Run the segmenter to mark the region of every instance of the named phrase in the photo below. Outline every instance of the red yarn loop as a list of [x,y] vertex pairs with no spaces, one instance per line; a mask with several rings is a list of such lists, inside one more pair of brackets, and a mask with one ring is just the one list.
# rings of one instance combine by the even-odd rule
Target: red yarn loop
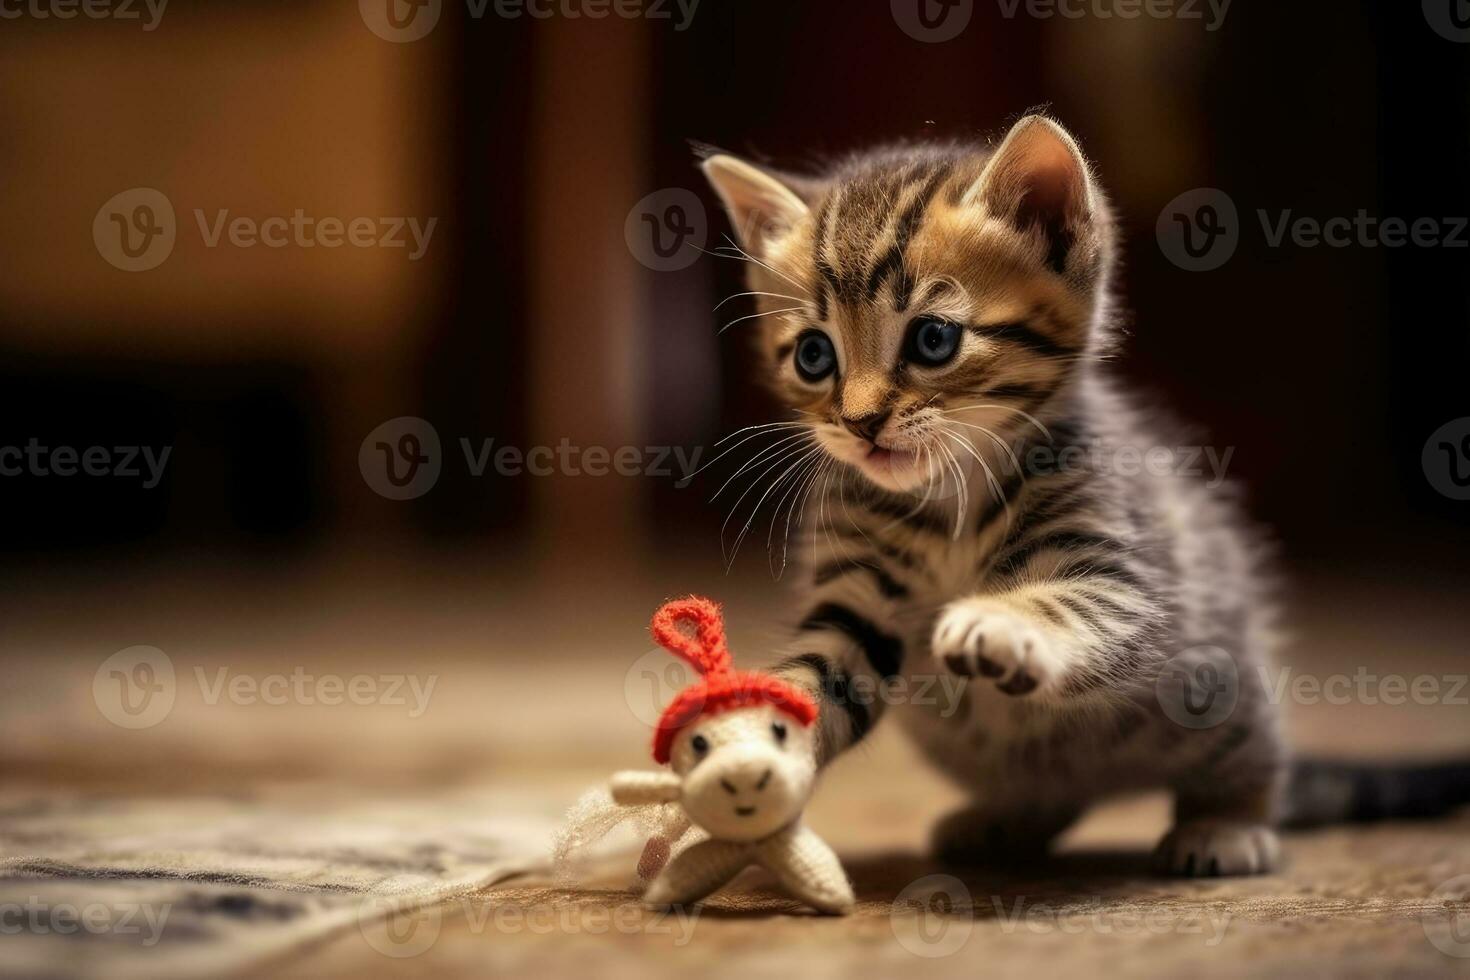
[[665,604],[655,614],[650,627],[657,642],[691,664],[702,676],[675,696],[663,712],[655,732],[653,754],[659,764],[668,763],[673,740],[680,730],[704,716],[736,708],[765,704],[776,707],[804,726],[816,720],[818,707],[807,693],[770,674],[733,671],[719,605],[708,598],[692,596]]
[[[700,674],[709,675],[724,673],[730,669],[730,656],[726,643],[722,614],[718,604],[706,598],[691,596],[684,599],[668,602],[655,613],[651,626],[655,641],[690,663]],[[686,624],[691,628],[687,631],[680,627]]]

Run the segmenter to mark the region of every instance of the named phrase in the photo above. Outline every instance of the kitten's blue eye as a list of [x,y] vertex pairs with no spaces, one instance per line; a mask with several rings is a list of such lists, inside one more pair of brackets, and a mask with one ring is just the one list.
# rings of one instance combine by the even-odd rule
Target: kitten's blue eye
[[931,317],[919,317],[911,323],[905,347],[904,355],[906,359],[922,365],[933,366],[944,364],[952,358],[958,349],[962,331],[959,325]]
[[808,330],[799,337],[796,344],[794,357],[796,370],[803,379],[809,382],[820,381],[834,371],[836,364],[835,350],[829,338],[822,332],[815,330]]

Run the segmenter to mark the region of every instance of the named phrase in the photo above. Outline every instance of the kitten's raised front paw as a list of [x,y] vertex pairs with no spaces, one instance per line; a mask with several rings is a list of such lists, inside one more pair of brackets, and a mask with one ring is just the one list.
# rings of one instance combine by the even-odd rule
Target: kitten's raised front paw
[[1018,696],[1046,690],[1056,684],[1059,668],[1047,638],[1028,618],[993,600],[969,599],[952,603],[943,610],[935,627],[931,647],[934,658],[945,669],[962,676],[980,676],[994,680],[998,689],[1009,695]]
[[1156,869],[1161,873],[1189,877],[1233,876],[1269,873],[1279,864],[1280,847],[1276,832],[1266,825],[1219,820],[1194,820],[1178,825],[1165,836],[1156,849],[1154,859]]

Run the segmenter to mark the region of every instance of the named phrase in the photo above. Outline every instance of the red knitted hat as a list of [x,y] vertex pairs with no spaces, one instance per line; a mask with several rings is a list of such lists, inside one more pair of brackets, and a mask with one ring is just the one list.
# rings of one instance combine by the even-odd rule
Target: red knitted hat
[[[653,757],[660,765],[669,762],[671,744],[679,731],[700,717],[739,707],[764,703],[774,705],[804,726],[817,718],[817,706],[805,692],[767,673],[732,671],[719,605],[706,598],[692,596],[666,603],[654,615],[651,626],[655,641],[691,664],[702,677],[674,697],[659,719],[653,743]],[[692,628],[688,633],[680,627],[684,624]]]

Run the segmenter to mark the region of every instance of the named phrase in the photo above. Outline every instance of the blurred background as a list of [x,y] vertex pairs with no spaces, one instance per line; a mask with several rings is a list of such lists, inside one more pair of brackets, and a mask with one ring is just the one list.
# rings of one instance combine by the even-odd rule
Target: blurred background
[[[1247,489],[1252,515],[1274,528],[1297,587],[1342,618],[1364,612],[1319,582],[1352,580],[1375,609],[1464,585],[1470,504],[1438,491],[1423,454],[1434,431],[1468,414],[1466,234],[1457,247],[1275,246],[1256,216],[1437,218],[1470,214],[1470,50],[1432,7],[1389,3],[1181,6],[1177,17],[1110,17],[1074,3],[658,3],[636,17],[582,5],[196,2],[103,17],[48,15],[45,3],[5,20],[0,74],[5,86],[0,203],[11,243],[0,266],[0,445],[44,453],[4,478],[6,660],[86,671],[113,651],[142,642],[184,657],[372,658],[514,671],[553,652],[641,651],[645,616],[664,597],[700,588],[731,598],[758,661],[775,633],[776,583],[758,532],[727,574],[720,530],[730,498],[709,502],[733,465],[681,482],[724,433],[777,416],[752,379],[746,334],[717,327],[751,308],[718,301],[740,290],[741,263],[712,255],[729,229],[693,164],[693,140],[797,169],[874,141],[931,136],[994,137],[1025,110],[1044,107],[1077,133],[1116,203],[1126,243],[1119,286],[1128,334],[1118,370],[1192,422]],[[1238,248],[1218,269],[1191,272],[1170,261],[1155,229],[1172,200],[1196,188],[1220,188],[1239,212]],[[577,455],[548,475],[506,471],[490,453],[564,447],[574,454],[634,447],[626,473]],[[133,446],[138,476],[51,473],[54,448],[105,448],[115,471]],[[24,711],[52,721],[19,739],[46,749],[64,738],[55,688],[22,690]],[[403,489],[385,482],[383,444],[398,467],[405,423],[434,459]],[[1427,627],[1421,616],[1386,653],[1403,653]],[[233,746],[257,760],[263,732]]]
[[[751,307],[717,302],[741,289],[742,264],[708,253],[726,241],[727,222],[694,166],[693,140],[797,169],[874,141],[931,136],[994,138],[1024,111],[1042,106],[1077,133],[1113,198],[1126,242],[1119,285],[1128,333],[1118,369],[1198,427],[1199,442],[1226,451],[1256,518],[1274,528],[1298,587],[1328,575],[1376,588],[1455,589],[1464,583],[1470,504],[1437,491],[1423,454],[1432,432],[1469,412],[1466,237],[1455,247],[1275,246],[1256,216],[1439,218],[1470,214],[1470,51],[1431,10],[1399,3],[1180,6],[1178,17],[1104,16],[1081,4],[661,2],[632,17],[594,5],[199,2],[100,16],[47,17],[45,4],[5,21],[0,76],[5,86],[0,204],[11,242],[0,268],[0,446],[106,448],[115,470],[134,446],[139,475],[61,476],[28,463],[5,477],[5,658],[87,666],[135,642],[191,656],[383,656],[507,668],[580,636],[582,650],[640,648],[644,618],[662,597],[698,588],[752,603],[753,658],[775,634],[776,583],[759,532],[726,574],[720,529],[731,498],[709,499],[733,468],[722,463],[680,485],[724,433],[778,416],[753,382],[746,334],[716,328]],[[1172,200],[1201,186],[1223,190],[1240,214],[1237,250],[1214,271],[1189,271],[1170,261],[1155,228]],[[403,424],[435,458],[402,493],[384,481],[382,442],[398,466]],[[549,476],[498,464],[502,448],[570,447]],[[591,476],[581,453],[627,448],[628,467]],[[54,695],[31,692],[29,710],[50,712]],[[369,219],[357,244],[341,240],[353,219]]]
[[[1127,241],[1120,287],[1132,332],[1120,366],[1234,453],[1231,466],[1294,562],[1381,564],[1412,555],[1415,569],[1452,567],[1464,553],[1468,511],[1426,481],[1420,451],[1436,427],[1467,412],[1465,248],[1270,247],[1253,215],[1442,217],[1470,213],[1467,48],[1437,34],[1414,3],[1230,5],[1222,18],[1201,2],[1197,19],[1066,17],[1047,4],[963,3],[950,12],[969,19],[953,39],[929,43],[907,34],[888,3],[699,2],[690,16],[669,0],[663,17],[473,16],[474,5],[433,2],[415,24],[438,18],[422,40],[393,44],[368,29],[379,3],[194,2],[169,5],[151,32],[142,21],[23,17],[5,22],[0,77],[15,97],[4,110],[0,209],[12,234],[0,275],[0,419],[6,444],[174,446],[160,485],[105,479],[5,478],[9,570],[200,557],[289,563],[341,550],[449,549],[484,560],[534,556],[561,541],[607,540],[603,558],[717,550],[714,485],[641,477],[501,478],[468,470],[458,439],[502,445],[705,446],[739,425],[774,417],[748,376],[744,335],[710,307],[739,288],[740,264],[683,248],[668,272],[649,268],[624,235],[631,211],[648,196],[685,187],[703,207],[690,219],[709,249],[724,243],[726,220],[694,169],[690,139],[795,167],[877,141],[925,136],[993,137],[1027,108],[1045,107],[1076,132],[1113,197]],[[290,216],[437,218],[422,256],[410,248],[209,245],[199,221]],[[360,442],[380,423],[404,415],[429,420],[445,443],[445,467],[432,491],[412,501],[385,500],[367,487],[356,465]],[[1197,186],[1224,189],[1246,222],[1239,250],[1220,270],[1190,274],[1168,262],[1153,232],[1164,205]],[[176,211],[177,241],[164,263],[146,272],[122,272],[98,254],[92,219],[112,196],[140,186],[162,191]]]
[[[1294,663],[1320,671],[1464,669],[1470,504],[1447,491],[1430,436],[1470,414],[1467,232],[1455,247],[1272,244],[1256,216],[1434,218],[1447,235],[1470,209],[1470,52],[1459,1],[1185,4],[1172,16],[1116,16],[1128,3],[688,0],[614,6],[601,1],[187,0],[100,17],[44,0],[0,6],[0,220],[0,447],[47,447],[45,475],[29,463],[0,477],[5,516],[0,591],[0,773],[50,785],[260,793],[285,780],[390,788],[456,785],[543,786],[537,806],[551,814],[609,766],[645,763],[646,714],[668,691],[634,691],[648,616],[664,597],[703,590],[728,601],[737,657],[761,664],[779,632],[781,600],[759,529],[727,573],[721,540],[726,462],[679,485],[724,433],[778,416],[752,379],[746,335],[719,325],[744,313],[740,263],[712,255],[729,228],[694,166],[692,140],[796,169],[877,141],[930,136],[992,138],[1028,109],[1046,109],[1078,135],[1113,199],[1125,241],[1119,289],[1128,332],[1117,369],[1198,426],[1200,443],[1226,449],[1254,517],[1274,528],[1293,585]],[[1463,750],[1470,740],[1463,708],[1308,707],[1303,743],[1378,754]],[[233,675],[395,673],[438,678],[429,710],[208,699],[218,669]],[[1239,211],[1238,247],[1218,269],[1192,272],[1171,261],[1155,230],[1177,197],[1197,188],[1219,188]],[[99,663],[138,644],[166,652],[178,681],[171,714],[135,730],[117,725],[97,701]],[[636,449],[625,474],[588,475],[592,457],[544,476],[475,468],[488,448]],[[879,838],[913,848],[939,804],[883,810]],[[102,475],[75,472],[93,446]]]

